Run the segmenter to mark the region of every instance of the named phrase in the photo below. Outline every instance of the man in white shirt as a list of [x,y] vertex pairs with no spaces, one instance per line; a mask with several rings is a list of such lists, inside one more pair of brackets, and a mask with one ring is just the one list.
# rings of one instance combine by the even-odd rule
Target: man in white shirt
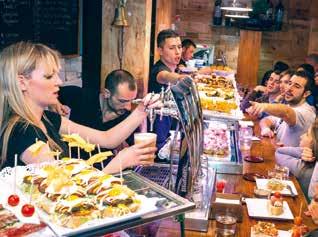
[[260,121],[261,132],[262,136],[273,137],[276,131],[277,135],[277,140],[285,146],[299,146],[300,136],[308,130],[315,120],[316,114],[315,109],[306,102],[306,98],[310,95],[313,87],[313,79],[311,75],[303,71],[295,73],[291,78],[285,94],[285,100],[288,104],[274,104],[251,102],[252,106],[247,109],[247,112],[253,116],[256,116],[263,112],[265,112],[273,116],[268,116]]

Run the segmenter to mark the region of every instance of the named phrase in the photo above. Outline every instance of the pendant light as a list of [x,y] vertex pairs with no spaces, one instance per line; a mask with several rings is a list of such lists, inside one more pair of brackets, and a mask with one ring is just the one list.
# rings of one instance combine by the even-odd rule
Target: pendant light
[[233,12],[248,12],[252,11],[251,5],[251,1],[230,0],[228,1],[224,1],[224,3],[221,7],[221,9],[226,11]]

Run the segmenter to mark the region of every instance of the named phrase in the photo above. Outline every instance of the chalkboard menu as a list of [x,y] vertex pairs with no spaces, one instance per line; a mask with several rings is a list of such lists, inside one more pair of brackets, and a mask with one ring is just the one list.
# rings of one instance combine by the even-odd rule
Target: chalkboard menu
[[79,0],[0,0],[0,50],[9,45],[15,42],[22,41],[26,41],[39,42],[47,45],[57,50],[64,55],[78,54],[79,44],[78,38],[79,34]]

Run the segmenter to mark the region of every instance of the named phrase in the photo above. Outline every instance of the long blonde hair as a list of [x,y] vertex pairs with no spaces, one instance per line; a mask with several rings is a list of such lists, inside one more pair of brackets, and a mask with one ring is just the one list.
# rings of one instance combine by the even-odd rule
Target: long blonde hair
[[27,126],[31,124],[38,126],[38,122],[25,100],[21,89],[18,82],[18,76],[24,76],[25,78],[29,78],[33,72],[40,63],[44,63],[48,67],[52,68],[56,71],[60,69],[59,53],[42,44],[38,44],[27,42],[18,42],[4,49],[3,50],[0,55],[0,128],[0,132],[2,139],[2,147],[0,168],[3,165],[6,159],[8,142],[12,130],[17,122],[23,122]]

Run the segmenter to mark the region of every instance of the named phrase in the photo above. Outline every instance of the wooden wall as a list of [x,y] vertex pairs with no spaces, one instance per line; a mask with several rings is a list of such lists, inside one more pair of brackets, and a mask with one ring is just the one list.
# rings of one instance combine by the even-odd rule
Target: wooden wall
[[[285,7],[285,14],[283,30],[279,32],[263,32],[262,37],[259,61],[258,78],[255,78],[255,82],[260,79],[264,72],[272,67],[273,63],[278,60],[282,60],[293,66],[301,64],[308,53],[318,52],[318,1],[306,0],[282,0]],[[240,34],[237,28],[216,27],[212,26],[212,17],[214,5],[214,1],[206,0],[157,0],[156,13],[156,35],[161,29],[170,28],[172,23],[175,23],[175,16],[179,15],[181,20],[177,25],[177,31],[181,34],[182,38],[188,38],[192,39],[196,42],[211,45],[215,45],[215,53],[222,49],[226,54],[228,63],[232,68],[237,69]],[[139,87],[139,94],[147,90],[149,67],[150,45],[151,12],[152,4],[152,0],[137,0],[133,1],[127,1],[127,11],[129,14],[128,19],[130,26],[125,28],[124,39],[124,47],[123,68],[131,72],[137,80]],[[115,7],[118,1],[116,0],[103,0],[102,56],[101,83],[110,71],[119,68],[117,53],[118,37],[119,31],[110,25],[113,20]]]
[[[124,38],[123,69],[127,70],[133,74],[137,81],[138,87],[138,93],[140,97],[147,88],[143,85],[147,85],[148,80],[149,68],[150,42],[151,14],[152,0],[135,0],[133,1],[127,1],[127,5],[126,7],[129,26],[124,29]],[[117,6],[118,0],[103,0],[102,48],[101,86],[103,87],[104,80],[107,74],[113,70],[119,68],[118,51],[118,47],[119,29],[111,25],[112,21],[113,21],[115,8]]]
[[195,42],[215,46],[215,54],[220,50],[226,53],[228,64],[233,68],[237,69],[237,61],[239,42],[239,30],[234,28],[216,27],[211,27],[212,23],[212,17],[214,6],[214,1],[204,0],[176,0],[176,14],[180,16],[181,20],[180,27],[177,29],[183,38],[189,38],[195,41]]
[[[285,7],[285,13],[283,30],[279,32],[263,32],[262,37],[259,69],[258,76],[260,78],[266,70],[272,67],[273,63],[278,60],[282,60],[288,63],[292,66],[298,65],[304,62],[304,59],[308,52],[318,52],[318,20],[314,18],[318,16],[318,1],[306,0],[282,0]],[[212,17],[214,6],[214,1],[206,0],[176,0],[176,14],[180,15],[181,21],[179,32],[181,32],[184,38],[189,38],[198,43],[203,43],[215,45],[216,51],[220,49],[226,53],[228,63],[232,68],[237,69],[238,49],[240,40],[239,30],[234,28],[216,27],[212,26]]]
[[[176,8],[175,1],[167,0],[157,0],[156,9],[155,38],[157,37],[158,33],[162,30],[171,28],[172,23],[174,18],[175,18],[175,10]],[[154,55],[155,53],[155,61],[154,59],[155,63],[160,57],[157,50],[156,51],[156,46],[157,44],[155,39],[155,50]]]
[[257,84],[255,80],[257,76],[259,65],[259,59],[255,56],[260,55],[262,32],[257,31],[240,30],[240,37],[239,50],[237,64],[237,81],[242,84],[246,86],[254,86]]

